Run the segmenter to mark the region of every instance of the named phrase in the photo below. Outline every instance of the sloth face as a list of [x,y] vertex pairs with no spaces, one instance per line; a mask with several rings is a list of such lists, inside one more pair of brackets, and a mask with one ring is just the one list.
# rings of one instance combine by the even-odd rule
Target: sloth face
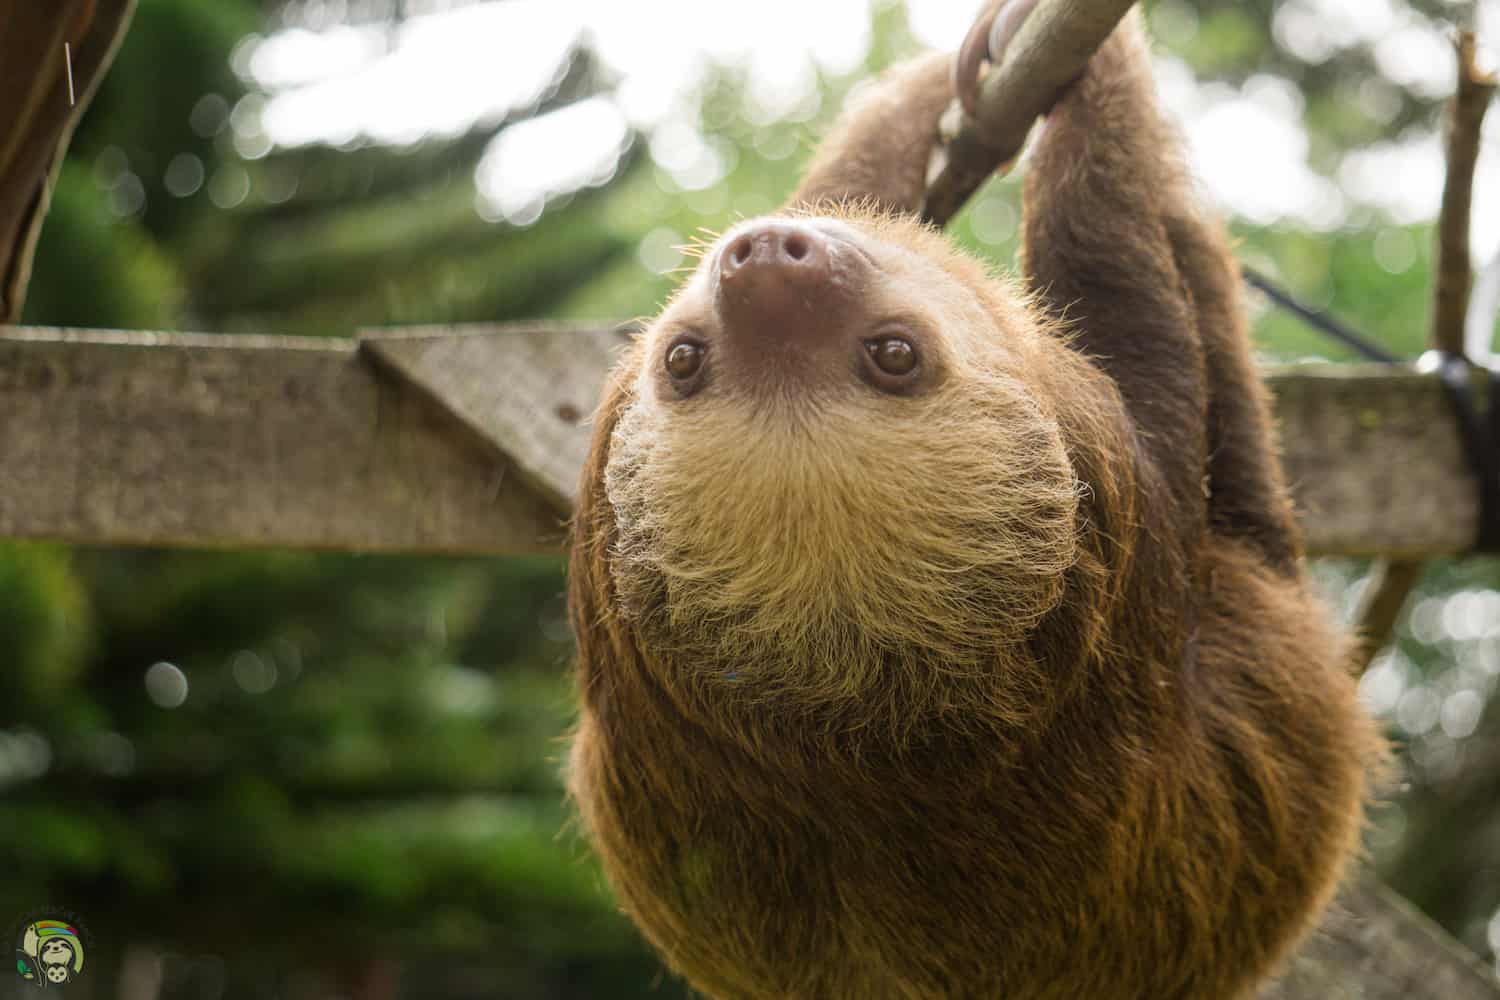
[[1023,377],[1037,352],[1057,348],[1029,318],[1021,299],[931,232],[903,220],[857,217],[756,219],[725,234],[637,347],[633,388],[612,437],[604,482],[618,531],[610,566],[623,607],[654,646],[694,669],[784,691],[789,685],[852,696],[895,661],[932,673],[975,674],[1028,632],[1061,597],[1062,575],[1073,560],[1079,489],[1050,406]]
[[684,401],[703,395],[735,398],[745,406],[798,413],[862,394],[912,398],[937,392],[972,361],[1015,362],[1013,350],[975,286],[987,290],[990,283],[975,263],[953,254],[939,237],[908,222],[886,218],[772,217],[745,222],[722,237],[705,255],[701,265],[648,334],[650,356],[643,372],[651,394],[663,402]]

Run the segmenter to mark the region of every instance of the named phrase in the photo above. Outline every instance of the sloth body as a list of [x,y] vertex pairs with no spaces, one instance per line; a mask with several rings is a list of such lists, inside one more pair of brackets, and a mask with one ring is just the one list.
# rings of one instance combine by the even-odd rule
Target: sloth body
[[1237,998],[1265,977],[1327,902],[1357,841],[1367,768],[1379,751],[1345,670],[1348,642],[1310,588],[1236,297],[1237,279],[1220,231],[1195,208],[1175,137],[1160,118],[1138,29],[1127,22],[1053,110],[1026,174],[1025,279],[999,280],[913,220],[938,114],[951,97],[946,58],[928,57],[890,77],[839,122],[786,213],[730,231],[616,368],[598,413],[575,526],[570,585],[582,712],[568,765],[570,789],[622,906],[666,960],[696,988],[719,998]]

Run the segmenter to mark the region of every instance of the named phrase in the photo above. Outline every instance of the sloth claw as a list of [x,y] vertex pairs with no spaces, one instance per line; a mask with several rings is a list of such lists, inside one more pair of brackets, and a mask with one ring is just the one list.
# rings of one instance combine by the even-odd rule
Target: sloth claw
[[1023,22],[1036,5],[1037,0],[991,0],[971,26],[956,55],[953,70],[954,89],[961,105],[968,116],[974,119],[978,114],[979,94],[986,66],[997,65]]
[[982,79],[982,70],[989,57],[988,43],[991,27],[1004,0],[991,0],[980,13],[969,29],[956,55],[953,67],[953,80],[955,92],[966,114],[972,117],[976,115],[979,84]]

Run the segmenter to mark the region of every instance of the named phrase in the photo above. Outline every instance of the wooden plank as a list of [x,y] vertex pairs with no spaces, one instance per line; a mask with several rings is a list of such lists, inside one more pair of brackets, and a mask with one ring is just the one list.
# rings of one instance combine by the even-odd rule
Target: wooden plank
[[[624,335],[615,327],[568,328],[527,326],[380,333],[355,341],[0,329],[0,464],[0,536],[58,538],[82,543],[211,546],[295,546],[367,551],[557,551],[586,446],[589,413]],[[1382,366],[1301,366],[1269,372],[1282,431],[1286,464],[1311,549],[1322,554],[1433,555],[1466,551],[1477,520],[1476,486],[1436,379]]]
[[1500,984],[1486,966],[1366,870],[1347,883],[1317,928],[1288,964],[1285,975],[1260,993],[1260,1000],[1498,1000]]
[[1274,395],[1286,470],[1310,549],[1318,554],[1345,555],[1423,556],[1467,553],[1476,537],[1478,518],[1478,482],[1463,453],[1457,427],[1437,376],[1377,364],[1373,365],[1306,365],[1271,369],[1266,374]]
[[557,552],[565,536],[559,512],[516,476],[513,464],[429,403],[365,363],[351,339],[306,339],[9,329],[0,337],[0,536],[59,539],[88,544],[220,547],[291,547],[367,551],[483,552]]

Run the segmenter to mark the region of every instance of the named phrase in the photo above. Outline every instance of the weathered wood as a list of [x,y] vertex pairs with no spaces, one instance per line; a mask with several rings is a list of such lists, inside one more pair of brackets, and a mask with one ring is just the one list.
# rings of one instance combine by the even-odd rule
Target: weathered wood
[[516,461],[518,472],[560,510],[570,510],[576,498],[578,477],[587,453],[588,436],[582,425],[597,403],[604,375],[629,339],[626,327],[582,331],[538,325],[477,335],[453,335],[439,328],[410,328],[397,331],[372,331],[361,333],[361,347]]
[[1500,987],[1493,973],[1432,922],[1366,872],[1348,883],[1315,931],[1289,963],[1285,975],[1260,994],[1260,1000],[1498,1000]]
[[1267,372],[1281,434],[1286,471],[1310,549],[1316,554],[1349,555],[1423,556],[1466,553],[1472,546],[1478,525],[1478,484],[1464,456],[1454,418],[1437,377],[1385,365],[1319,365],[1275,368]]
[[560,511],[515,475],[515,465],[445,414],[363,360],[352,340],[0,329],[0,529],[0,536],[57,538],[88,544],[221,547],[297,547],[364,551],[557,552],[564,536]]
[[[558,551],[586,446],[588,418],[611,360],[625,340],[618,328],[512,327],[388,333],[352,340],[0,329],[0,537],[49,537],[89,544],[220,546],[294,546],[365,551]],[[1317,553],[1420,555],[1463,552],[1471,541],[1477,516],[1476,487],[1436,379],[1382,366],[1304,366],[1271,372],[1288,470],[1310,545]]]
[[135,0],[0,0],[0,324],[19,319],[33,252],[54,180],[72,135],[118,47],[135,6]]

